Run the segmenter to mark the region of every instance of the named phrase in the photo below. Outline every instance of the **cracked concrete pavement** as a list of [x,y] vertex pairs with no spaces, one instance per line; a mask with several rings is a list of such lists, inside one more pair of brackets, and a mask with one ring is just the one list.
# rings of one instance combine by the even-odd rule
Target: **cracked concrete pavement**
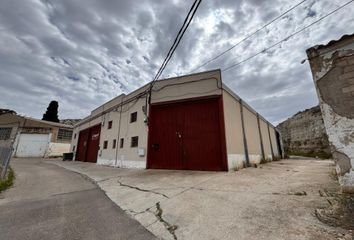
[[234,172],[209,172],[187,171],[122,169],[80,162],[65,162],[57,160],[48,160],[48,162],[82,174],[95,181],[100,188],[105,191],[108,197],[150,231],[158,237],[164,239],[258,239],[297,239],[342,239],[337,237],[347,234],[346,230],[327,226],[319,221],[315,216],[315,209],[328,207],[328,198],[321,195],[321,191],[337,191],[338,185],[331,175],[334,169],[333,161],[312,159],[302,160],[291,159],[268,163],[263,165],[259,168],[249,168]]

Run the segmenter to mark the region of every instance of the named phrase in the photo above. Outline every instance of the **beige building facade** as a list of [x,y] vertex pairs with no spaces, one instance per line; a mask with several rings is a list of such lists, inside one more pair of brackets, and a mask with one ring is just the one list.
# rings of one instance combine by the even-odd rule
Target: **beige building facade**
[[105,165],[130,168],[152,168],[202,170],[223,170],[238,169],[248,165],[259,164],[262,159],[270,161],[281,156],[280,137],[274,127],[227,87],[222,82],[220,69],[211,71],[157,81],[150,90],[150,83],[127,95],[121,95],[93,110],[90,115],[75,125],[71,149],[75,153],[74,160],[95,162]]
[[49,157],[62,156],[62,154],[70,151],[70,145],[72,137],[73,127],[68,125],[41,120],[32,118],[10,113],[0,115],[0,147],[13,148],[13,156],[18,157]]

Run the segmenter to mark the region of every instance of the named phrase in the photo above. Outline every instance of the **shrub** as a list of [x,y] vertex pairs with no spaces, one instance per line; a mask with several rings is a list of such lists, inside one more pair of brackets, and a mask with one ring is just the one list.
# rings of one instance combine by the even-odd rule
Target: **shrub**
[[8,188],[12,186],[15,178],[15,174],[12,168],[10,167],[9,167],[6,179],[4,180],[0,180],[0,193]]

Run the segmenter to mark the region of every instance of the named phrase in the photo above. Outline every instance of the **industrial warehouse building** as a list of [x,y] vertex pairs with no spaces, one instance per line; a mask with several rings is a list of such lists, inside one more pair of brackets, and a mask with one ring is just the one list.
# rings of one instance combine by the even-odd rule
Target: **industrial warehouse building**
[[260,163],[262,159],[271,160],[282,156],[280,137],[274,127],[222,83],[220,69],[206,72],[156,81],[150,90],[150,83],[127,95],[122,94],[92,111],[90,115],[75,125],[72,143],[72,149],[76,161],[96,162],[100,164],[131,168],[174,169],[223,171],[241,168],[245,165]]

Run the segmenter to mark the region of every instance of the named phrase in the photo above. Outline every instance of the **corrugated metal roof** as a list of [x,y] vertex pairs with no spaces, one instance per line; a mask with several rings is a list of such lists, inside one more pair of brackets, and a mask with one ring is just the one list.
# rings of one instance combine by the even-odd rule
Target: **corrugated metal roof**
[[312,49],[317,50],[328,47],[341,41],[354,37],[354,33],[352,34],[348,34],[344,35],[340,38],[337,40],[332,40],[330,41],[326,44],[317,45],[310,48],[308,50]]

